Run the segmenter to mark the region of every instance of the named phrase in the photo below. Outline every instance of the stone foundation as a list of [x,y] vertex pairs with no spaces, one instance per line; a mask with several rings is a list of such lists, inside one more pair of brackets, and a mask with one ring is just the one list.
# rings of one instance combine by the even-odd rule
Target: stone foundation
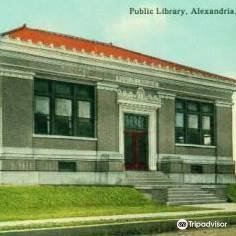
[[170,177],[178,182],[182,183],[197,184],[230,184],[236,182],[235,174],[235,164],[232,160],[228,160],[221,158],[215,162],[211,156],[211,160],[204,160],[198,160],[196,156],[196,160],[185,157],[170,156],[166,156],[159,160],[158,168],[165,173]]
[[0,184],[26,185],[46,184],[59,185],[64,185],[62,184],[69,185],[121,185],[124,177],[124,172],[51,172],[43,171],[45,172],[37,171],[0,171]]

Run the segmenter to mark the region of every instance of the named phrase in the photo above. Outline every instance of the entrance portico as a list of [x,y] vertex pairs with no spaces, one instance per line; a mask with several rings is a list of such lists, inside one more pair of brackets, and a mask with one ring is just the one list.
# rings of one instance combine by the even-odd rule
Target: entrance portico
[[[118,93],[119,115],[119,151],[124,157],[127,169],[137,169],[156,170],[157,158],[157,139],[156,141],[157,133],[156,124],[157,122],[156,117],[157,109],[161,107],[161,102],[160,98],[156,95],[147,94],[143,88],[139,87],[135,92],[128,92],[125,90],[119,90]],[[126,159],[128,154],[127,151],[125,153],[125,145],[128,145],[125,142],[125,131],[127,134],[127,130],[125,128],[125,118],[126,114],[131,114],[137,117],[146,117],[147,123],[147,127],[146,132],[136,131],[136,134],[130,135],[132,134],[126,135],[133,138],[133,144],[129,147],[135,149],[133,154],[131,154],[133,159],[133,165],[128,165]],[[144,151],[145,147],[141,147],[138,145],[144,145],[148,146],[146,151],[147,157],[146,163],[148,164],[144,167],[141,163],[144,158],[139,155],[145,155]],[[147,141],[145,141],[145,132],[147,135]]]

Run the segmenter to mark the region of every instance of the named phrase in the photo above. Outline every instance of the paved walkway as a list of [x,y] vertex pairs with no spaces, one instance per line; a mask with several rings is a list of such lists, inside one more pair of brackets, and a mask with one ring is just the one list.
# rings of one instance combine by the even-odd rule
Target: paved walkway
[[[99,221],[121,220],[136,219],[134,220],[143,219],[163,217],[170,217],[177,216],[175,217],[188,216],[192,216],[198,214],[203,214],[207,215],[212,213],[229,212],[236,212],[236,203],[218,203],[216,204],[202,204],[190,205],[192,206],[204,208],[202,210],[187,211],[175,212],[162,212],[156,213],[134,214],[121,215],[103,216],[80,217],[58,218],[50,219],[34,220],[12,221],[10,221],[0,222],[0,228],[3,227],[26,226],[41,225],[51,224],[70,223],[90,222]],[[205,208],[212,208],[212,210],[203,210]]]
[[228,236],[235,236],[236,234],[236,227],[232,226],[234,227],[220,228],[203,229],[193,230],[181,231],[177,231],[173,232],[165,233],[152,234],[151,236],[207,236],[223,236],[221,235]]

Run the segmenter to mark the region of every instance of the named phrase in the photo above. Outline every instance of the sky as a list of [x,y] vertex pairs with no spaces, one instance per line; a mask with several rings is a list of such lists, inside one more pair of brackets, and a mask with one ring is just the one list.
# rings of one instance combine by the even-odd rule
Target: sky
[[177,15],[155,14],[151,15],[137,14],[130,14],[130,8],[141,9],[145,8],[152,9],[161,8],[174,9],[184,9],[189,12],[194,8],[202,8],[207,9],[214,8],[228,8],[236,10],[236,0],[196,0],[192,1],[188,0],[0,0],[0,32],[4,32],[25,24],[33,28],[39,28],[52,31],[110,43],[149,55],[172,61],[222,75],[236,78],[236,15]]

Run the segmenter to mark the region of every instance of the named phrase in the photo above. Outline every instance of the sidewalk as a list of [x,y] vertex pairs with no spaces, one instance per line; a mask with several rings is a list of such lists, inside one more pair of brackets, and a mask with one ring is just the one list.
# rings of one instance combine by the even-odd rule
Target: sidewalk
[[[106,221],[127,220],[134,219],[134,220],[154,218],[170,217],[193,216],[197,214],[206,215],[214,213],[235,212],[236,214],[236,203],[220,203],[216,204],[202,204],[190,205],[202,208],[203,210],[190,211],[172,212],[163,212],[155,213],[137,214],[117,215],[107,216],[103,216],[81,217],[58,218],[51,219],[33,220],[14,221],[10,221],[0,222],[0,228],[9,227],[16,227],[20,226],[25,227],[30,226],[31,228],[35,225],[36,226],[51,224],[61,224],[72,223],[93,222]],[[211,210],[204,210],[204,208],[214,208]]]

